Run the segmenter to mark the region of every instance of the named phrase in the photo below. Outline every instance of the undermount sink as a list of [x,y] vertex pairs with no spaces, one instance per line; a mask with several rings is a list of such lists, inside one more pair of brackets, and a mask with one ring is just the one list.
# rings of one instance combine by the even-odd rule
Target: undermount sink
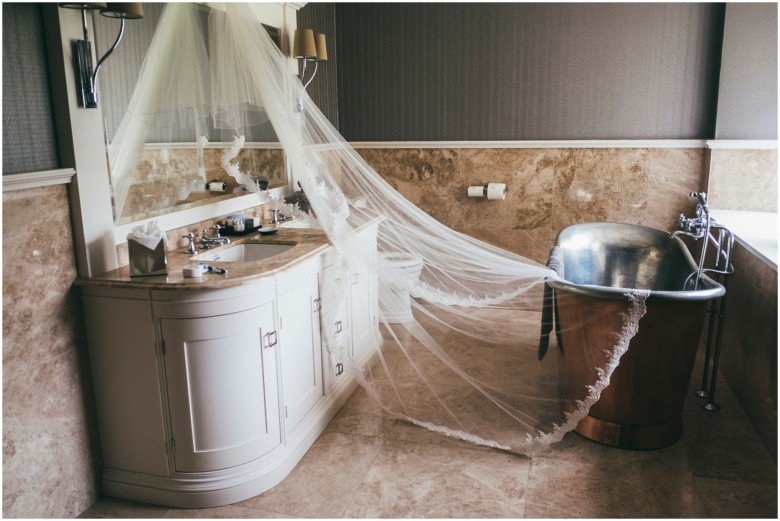
[[195,259],[203,261],[236,262],[250,262],[265,259],[286,252],[295,245],[289,244],[244,243],[230,246],[211,252],[201,254],[194,257]]

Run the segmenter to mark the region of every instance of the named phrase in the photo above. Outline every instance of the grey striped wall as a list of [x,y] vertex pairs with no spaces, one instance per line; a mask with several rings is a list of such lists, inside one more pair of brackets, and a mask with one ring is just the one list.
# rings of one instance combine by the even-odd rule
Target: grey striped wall
[[4,2],[2,6],[3,30],[2,110],[3,114],[2,171],[3,175],[56,169],[61,166],[56,140],[46,53],[41,4]]
[[724,4],[663,3],[613,4],[503,3],[335,4],[338,39],[339,75],[339,121],[342,134],[349,140],[546,140],[569,139],[669,139],[712,138],[714,132]]
[[312,29],[316,32],[326,34],[329,57],[327,62],[319,64],[317,74],[307,90],[312,99],[334,127],[339,128],[338,88],[337,84],[338,56],[336,44],[337,39],[335,5],[331,3],[309,3],[298,11],[297,18],[298,27]]
[[715,139],[743,139],[776,140],[778,120],[778,90],[777,3],[729,3],[726,8],[721,73],[718,98],[718,118]]

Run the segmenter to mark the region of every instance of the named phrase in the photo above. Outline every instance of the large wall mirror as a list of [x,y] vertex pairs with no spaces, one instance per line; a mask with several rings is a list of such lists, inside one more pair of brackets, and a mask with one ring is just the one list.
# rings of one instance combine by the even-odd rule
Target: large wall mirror
[[[216,203],[248,194],[247,190],[223,170],[220,163],[223,150],[231,146],[234,136],[222,135],[222,131],[211,128],[208,137],[209,145],[201,151],[185,138],[170,137],[161,129],[152,129],[137,164],[134,181],[129,187],[123,208],[114,207],[114,221],[117,226],[193,208]],[[144,18],[135,20],[127,26],[121,44],[101,68],[99,80],[99,98],[103,113],[106,144],[111,143],[126,112],[144,60],[165,5],[161,3],[144,3]],[[245,145],[236,159],[242,171],[250,174],[260,186],[272,189],[290,185],[284,154],[270,122],[266,121],[253,127],[246,137]],[[118,21],[94,14],[95,39],[98,51],[108,49],[116,37]],[[257,28],[264,28],[282,49],[282,30],[280,20],[259,20]],[[205,29],[211,7],[198,5]]]

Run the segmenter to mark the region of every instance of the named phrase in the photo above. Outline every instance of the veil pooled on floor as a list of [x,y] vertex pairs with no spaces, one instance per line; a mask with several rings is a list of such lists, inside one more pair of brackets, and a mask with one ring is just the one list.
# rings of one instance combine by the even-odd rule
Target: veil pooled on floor
[[[321,289],[323,324],[329,323],[340,299],[349,292],[350,272],[363,272],[376,278],[380,290],[379,329],[382,339],[378,353],[369,360],[351,359],[349,370],[388,415],[449,436],[518,453],[529,453],[545,449],[571,431],[597,400],[635,333],[645,308],[642,294],[632,297],[620,331],[602,346],[605,356],[586,369],[592,381],[578,396],[559,397],[556,360],[561,348],[553,337],[546,357],[539,346],[542,311],[554,308],[544,282],[560,277],[555,270],[450,229],[401,196],[351,148],[313,103],[286,58],[262,27],[249,5],[226,3],[223,10],[211,9],[206,26],[193,4],[170,3],[163,12],[127,112],[108,150],[118,216],[134,176],[141,150],[150,142],[183,141],[182,135],[195,146],[205,146],[214,135],[230,136],[231,141],[222,159],[223,168],[259,196],[258,204],[268,198],[234,160],[254,125],[270,120],[288,161],[314,212],[308,218],[325,232],[338,253],[337,276],[328,277]],[[350,359],[349,340],[324,328],[325,344],[332,360]],[[412,316],[399,323],[387,311],[398,307],[394,294],[411,293]],[[354,231],[376,224],[378,249],[355,246]],[[386,263],[393,259],[403,259],[412,274],[404,278]],[[569,305],[562,296],[554,306]]]

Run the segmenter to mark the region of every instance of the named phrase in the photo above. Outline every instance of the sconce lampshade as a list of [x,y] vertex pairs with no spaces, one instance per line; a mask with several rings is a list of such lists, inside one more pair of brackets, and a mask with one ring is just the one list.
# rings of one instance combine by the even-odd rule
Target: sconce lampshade
[[317,57],[317,51],[315,43],[314,33],[312,29],[296,29],[294,35],[293,58],[305,58],[309,59]]
[[319,33],[316,36],[316,41],[317,61],[327,61],[328,57],[326,43],[326,35]]
[[106,8],[106,2],[65,2],[63,3],[58,3],[59,7],[65,8],[82,9],[99,9]]
[[101,15],[112,18],[138,19],[143,17],[143,9],[141,3],[107,3],[103,9],[101,9]]

